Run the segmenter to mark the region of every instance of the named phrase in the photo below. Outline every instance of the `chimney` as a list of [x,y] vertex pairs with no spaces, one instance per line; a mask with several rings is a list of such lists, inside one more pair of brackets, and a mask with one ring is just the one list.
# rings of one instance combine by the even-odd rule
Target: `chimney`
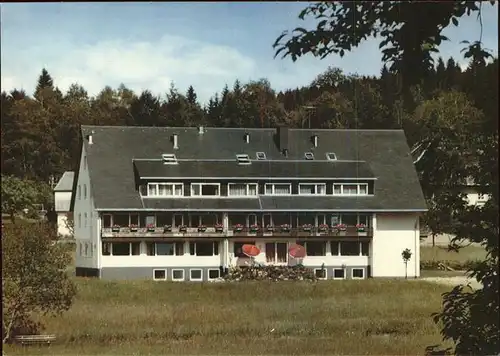
[[289,130],[287,127],[278,127],[277,130],[277,141],[279,150],[284,154],[285,150],[288,152]]
[[312,142],[315,148],[318,147],[318,135],[314,134],[312,137]]
[[198,133],[199,135],[203,135],[205,132],[205,130],[203,126],[199,126],[198,129]]
[[173,149],[178,149],[178,134],[173,134]]
[[92,145],[93,143],[93,134],[95,133],[93,129],[88,136],[86,137],[88,137],[88,141],[89,145]]
[[245,142],[248,144],[250,141],[250,135],[249,133],[245,133],[244,136]]

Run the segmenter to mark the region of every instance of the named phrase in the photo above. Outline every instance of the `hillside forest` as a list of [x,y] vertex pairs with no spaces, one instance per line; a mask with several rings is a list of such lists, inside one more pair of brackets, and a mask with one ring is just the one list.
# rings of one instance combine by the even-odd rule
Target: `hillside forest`
[[183,94],[172,83],[163,96],[157,96],[147,90],[137,94],[123,85],[114,89],[108,86],[95,96],[90,96],[82,85],[74,84],[63,94],[46,69],[41,70],[35,92],[31,95],[21,90],[1,93],[1,116],[2,174],[47,185],[55,184],[65,170],[75,170],[78,162],[79,125],[171,126],[256,127],[275,127],[279,125],[308,128],[404,129],[420,175],[425,195],[436,197],[435,190],[456,186],[465,175],[466,164],[455,159],[449,148],[456,149],[455,141],[480,131],[498,130],[498,57],[486,64],[472,62],[465,71],[451,58],[444,60],[439,57],[434,68],[416,85],[411,88],[411,99],[401,97],[399,75],[392,74],[385,65],[377,78],[343,73],[341,69],[331,68],[314,78],[309,85],[277,92],[265,78],[244,84],[238,80],[230,86],[226,86],[212,96],[205,106],[199,103],[195,89],[191,86]]

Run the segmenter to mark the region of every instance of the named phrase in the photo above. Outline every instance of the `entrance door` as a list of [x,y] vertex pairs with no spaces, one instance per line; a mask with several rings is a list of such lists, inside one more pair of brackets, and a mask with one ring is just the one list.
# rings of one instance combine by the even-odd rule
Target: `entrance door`
[[263,226],[264,228],[269,225],[273,225],[271,223],[271,215],[269,214],[264,214],[263,217]]
[[266,258],[266,263],[277,264],[288,264],[288,243],[284,242],[270,242],[265,244]]

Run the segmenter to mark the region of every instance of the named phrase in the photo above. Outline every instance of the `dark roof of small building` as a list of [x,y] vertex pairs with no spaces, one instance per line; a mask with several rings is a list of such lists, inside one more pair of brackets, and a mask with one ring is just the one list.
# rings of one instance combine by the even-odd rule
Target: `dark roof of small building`
[[53,190],[56,192],[58,191],[60,192],[64,191],[71,192],[73,188],[74,172],[72,171],[65,171],[62,176]]
[[[96,126],[81,126],[82,138],[86,138],[93,131],[93,144],[83,139],[86,152],[92,194],[97,210],[165,209],[172,210],[192,209],[223,210],[318,210],[351,209],[381,211],[413,210],[418,211],[427,209],[403,130],[344,130],[322,129],[288,129],[286,142],[277,143],[276,129],[220,128],[205,128],[204,133],[200,135],[197,128]],[[258,178],[312,178],[339,179],[344,178],[375,179],[375,195],[363,197],[305,197],[301,196],[245,198],[199,199],[195,198],[161,199],[141,198],[137,189],[138,178],[157,175],[166,179],[178,176],[184,177],[195,175],[203,180],[210,177],[227,179],[248,176]],[[161,161],[162,154],[175,154],[179,161],[178,165],[164,165]],[[252,160],[251,165],[237,165],[236,154],[247,154]],[[256,161],[256,152],[266,152],[266,161]],[[313,152],[315,160],[304,160],[304,152]],[[177,133],[178,149],[173,149],[172,135]],[[331,151],[339,161],[328,161],[326,156]],[[288,148],[286,157],[282,152],[283,144]],[[314,134],[317,138],[317,148],[312,143]],[[244,138],[244,134],[249,134],[249,143]]]

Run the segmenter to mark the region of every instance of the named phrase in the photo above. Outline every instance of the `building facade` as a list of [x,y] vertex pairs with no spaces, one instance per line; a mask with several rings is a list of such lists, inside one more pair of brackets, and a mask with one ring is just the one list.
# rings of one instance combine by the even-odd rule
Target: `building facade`
[[[405,277],[405,265],[400,254],[407,248],[413,252],[407,267],[408,277],[419,277],[419,217],[426,207],[403,130],[333,130],[287,129],[114,127],[83,126],[80,164],[74,184],[73,205],[76,243],[76,272],[78,276],[94,276],[106,279],[147,279],[177,281],[207,281],[219,278],[231,267],[256,263],[264,265],[303,265],[313,269],[320,279],[362,279],[370,277]],[[292,244],[300,244],[306,248],[306,257],[296,260],[287,252]],[[256,245],[261,253],[252,260],[241,252],[244,244]]]
[[66,171],[62,176],[54,188],[54,193],[55,211],[57,215],[57,231],[58,235],[64,237],[68,237],[72,235],[71,227],[72,221],[72,215],[70,207],[72,194],[74,176],[74,172],[70,171]]

